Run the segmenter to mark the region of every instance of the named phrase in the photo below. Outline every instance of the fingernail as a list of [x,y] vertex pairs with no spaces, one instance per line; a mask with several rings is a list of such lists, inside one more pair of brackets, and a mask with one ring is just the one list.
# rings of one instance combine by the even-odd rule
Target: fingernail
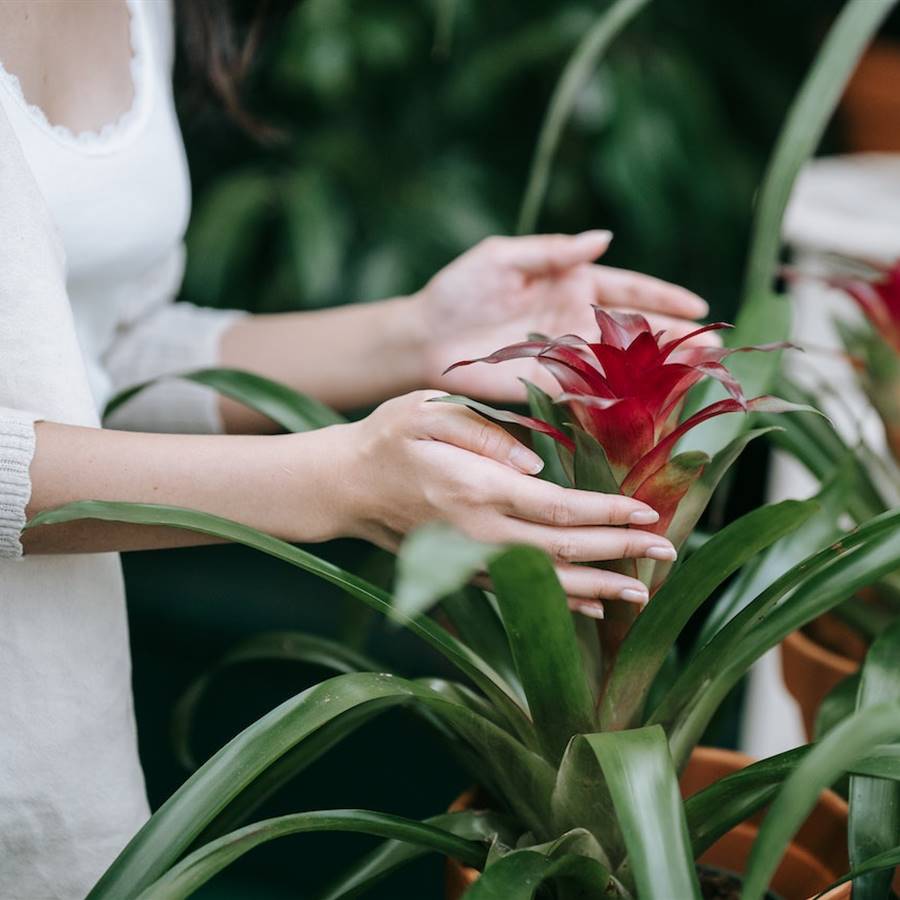
[[536,454],[524,447],[520,446],[516,446],[512,448],[509,456],[509,460],[511,464],[525,474],[534,475],[540,472],[544,466],[543,460]]
[[635,603],[644,604],[649,601],[649,595],[646,589],[642,590],[633,588],[625,588],[620,592],[619,597],[624,601]]
[[591,618],[596,619],[605,619],[605,614],[604,609],[602,605],[594,603],[577,603],[572,605],[574,611]]
[[609,230],[598,230],[596,229],[583,232],[577,236],[580,238],[585,239],[589,238],[592,240],[605,240],[608,244],[613,238],[613,233]]
[[645,552],[644,556],[650,559],[662,561],[673,561],[677,559],[677,553],[673,547],[668,545],[655,545],[648,548]]
[[649,525],[658,522],[660,517],[656,511],[651,509],[642,509],[633,511],[628,518],[629,524],[642,525]]

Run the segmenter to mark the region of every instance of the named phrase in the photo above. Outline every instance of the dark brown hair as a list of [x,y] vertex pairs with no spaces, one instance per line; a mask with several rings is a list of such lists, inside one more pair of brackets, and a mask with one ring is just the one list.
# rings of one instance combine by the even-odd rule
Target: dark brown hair
[[246,21],[238,22],[230,0],[176,0],[177,27],[183,52],[184,64],[194,95],[216,102],[239,127],[257,139],[265,141],[277,137],[279,132],[248,111],[242,99],[242,91],[259,46],[270,5],[269,0],[242,5],[250,8]]

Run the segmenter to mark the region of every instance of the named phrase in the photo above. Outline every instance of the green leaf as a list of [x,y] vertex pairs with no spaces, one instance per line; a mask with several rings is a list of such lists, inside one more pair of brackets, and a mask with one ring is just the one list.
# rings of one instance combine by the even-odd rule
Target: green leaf
[[359,671],[388,672],[387,667],[342,644],[323,637],[297,632],[281,631],[261,633],[241,642],[216,661],[213,666],[192,682],[176,703],[172,717],[172,732],[176,755],[181,763],[188,769],[196,768],[196,764],[190,750],[190,730],[198,705],[216,676],[229,667],[242,663],[266,660],[291,661],[319,666],[340,673]]
[[502,548],[472,540],[448,524],[436,522],[428,524],[416,530],[405,539],[398,553],[397,580],[395,587],[395,610],[403,616],[414,616],[426,611],[440,599],[460,590],[479,572],[487,569],[489,562]]
[[685,760],[723,699],[756,659],[786,636],[861,588],[900,566],[900,511],[884,514],[794,567],[758,596],[703,647],[689,663],[651,717],[651,721],[662,723],[669,734],[673,755],[680,763]]
[[625,731],[584,735],[583,739],[590,745],[604,774],[628,851],[627,868],[641,900],[670,900],[674,897],[700,900],[700,893],[678,781],[664,732],[658,726]]
[[814,726],[814,735],[816,740],[820,740],[840,722],[852,715],[856,707],[856,699],[859,687],[860,674],[856,673],[841,680],[824,698],[816,714]]
[[533,900],[541,888],[550,884],[562,884],[577,892],[578,900],[608,900],[609,874],[598,861],[588,856],[570,853],[554,857],[529,849],[524,849],[511,852],[489,866],[465,895],[465,900]]
[[542,749],[550,760],[558,762],[568,741],[574,734],[592,730],[594,723],[592,693],[586,680],[571,614],[568,609],[567,600],[549,559],[542,551],[528,547],[512,547],[491,560],[489,570],[516,665]]
[[593,26],[586,32],[566,65],[554,90],[541,128],[520,210],[517,232],[522,235],[535,229],[543,200],[546,193],[554,158],[563,130],[575,106],[578,97],[592,75],[599,61],[611,43],[626,25],[646,6],[649,0],[614,0],[598,17]]
[[844,532],[839,523],[853,486],[852,472],[845,467],[836,471],[813,499],[817,507],[816,514],[807,520],[804,528],[792,531],[777,542],[753,564],[746,566],[715,604],[696,641],[696,648],[702,647],[728,621],[744,608],[762,590],[807,556],[839,538]]
[[[370,888],[396,870],[429,852],[426,848],[398,840],[389,840],[347,867],[338,877],[316,900],[351,900],[362,895]],[[514,840],[509,821],[495,814],[475,811],[449,813],[426,819],[425,823],[445,830],[472,841],[482,840],[491,841],[498,838],[508,843]]]
[[[316,575],[337,586],[378,612],[390,616],[392,612],[392,598],[379,588],[307,552],[252,528],[220,517],[170,506],[92,501],[81,501],[43,512],[31,520],[26,527],[31,528],[83,519],[96,519],[150,525],[163,525],[211,535],[248,546]],[[437,650],[453,663],[492,699],[517,733],[527,742],[531,736],[530,725],[517,701],[515,693],[488,664],[444,629],[425,617],[417,617],[401,622],[404,626]],[[397,621],[400,614],[393,610],[393,618]]]
[[703,472],[679,503],[677,510],[667,531],[667,536],[677,548],[681,547],[693,530],[706,508],[713,493],[726,473],[751,441],[776,429],[772,427],[753,429],[737,437],[716,454],[705,467]]
[[471,586],[447,596],[441,602],[440,609],[449,620],[461,640],[483,659],[487,661],[514,691],[521,705],[526,708],[527,703],[512,656],[507,635],[494,604],[483,591]]
[[[900,783],[866,776],[851,776],[849,795],[849,823],[848,838],[851,866],[858,869],[868,859],[894,847],[900,842]],[[857,712],[900,698],[900,621],[897,621],[872,644],[861,670],[856,705]],[[854,900],[881,900],[888,895],[893,873],[889,870],[871,873],[854,880],[853,887]]]
[[849,771],[853,774],[868,775],[875,778],[882,778],[900,781],[900,744],[891,744],[879,747],[874,750],[863,759],[853,765]]
[[363,810],[338,809],[303,812],[257,822],[208,843],[193,852],[140,893],[139,900],[181,900],[191,895],[212,877],[258,845],[293,834],[323,832],[351,832],[392,839],[453,857],[470,866],[482,866],[487,852],[487,846],[463,838],[436,826],[391,815]]
[[312,687],[284,703],[240,733],[189,778],[136,835],[90,893],[90,900],[131,896],[161,876],[193,842],[207,824],[263,772],[287,752],[346,714],[401,705],[423,706],[440,717],[480,753],[483,766],[530,829],[547,817],[554,774],[545,763],[489,721],[422,685],[388,675],[357,673],[337,676]]
[[619,484],[613,472],[604,448],[596,439],[578,426],[570,425],[570,429],[574,435],[576,447],[574,459],[574,484],[579,489],[617,495],[621,493]]
[[715,535],[686,560],[656,593],[632,626],[621,647],[600,708],[600,721],[602,730],[615,730],[639,724],[650,688],[668,653],[688,621],[700,606],[725,579],[763,549],[808,522],[818,509],[814,502],[785,501],[779,504],[757,509],[737,520]]
[[[723,835],[770,803],[786,779],[808,755],[812,745],[806,745],[754,763],[717,781],[686,799],[685,807],[691,841],[695,858],[700,856]],[[850,773],[870,774],[874,777],[900,780],[900,744],[877,746],[847,767]]]
[[761,900],[789,842],[815,806],[821,792],[856,761],[878,744],[900,737],[900,703],[884,703],[866,708],[839,725],[810,751],[784,783],[762,823],[748,861],[744,879],[742,900]]
[[[858,452],[846,443],[829,420],[821,416],[800,414],[784,417],[764,413],[757,416],[761,421],[780,424],[781,428],[770,435],[771,441],[796,458],[823,483],[829,480],[838,468],[851,468],[854,476],[854,490],[848,499],[848,510],[858,525],[890,508],[872,480],[868,468],[861,460]],[[782,375],[778,385],[779,394],[791,402],[813,404],[817,401],[815,395],[801,388]]]
[[[573,482],[573,457],[571,452],[552,438],[537,432],[532,432],[532,447],[544,461],[545,465],[540,474],[541,478],[563,486],[570,486]],[[561,411],[548,394],[526,379],[521,380],[526,389],[530,411],[533,417],[547,422],[563,432],[565,425],[562,419]],[[542,336],[529,336],[529,340],[550,340]]]
[[694,857],[699,857],[722,836],[770,802],[786,779],[806,756],[809,748],[804,746],[761,760],[720,779],[704,789],[694,794],[685,801],[685,810]]
[[621,860],[624,855],[624,846],[610,795],[595,753],[589,744],[580,736],[576,736],[569,742],[558,769],[551,801],[553,831],[562,832],[578,827],[587,829],[596,839],[604,854],[600,861],[611,868],[611,860]]
[[823,896],[835,888],[853,879],[859,879],[864,876],[887,869],[891,872],[900,864],[900,845],[866,860],[857,867],[830,885],[818,896]]
[[250,372],[235,369],[213,368],[183,373],[152,380],[130,388],[111,398],[104,411],[104,419],[143,390],[159,381],[174,378],[186,380],[212,388],[221,394],[241,403],[270,418],[287,431],[293,433],[312,430],[346,422],[345,418],[327,406],[280,383]]
[[[786,339],[790,332],[790,305],[770,291],[779,260],[783,217],[797,176],[818,145],[848,80],[865,48],[897,0],[848,0],[834,23],[789,111],[775,147],[760,191],[755,213],[740,313],[727,343],[732,347]],[[733,360],[730,367],[749,397],[769,390],[778,370],[781,353],[744,355]],[[714,452],[725,445],[746,428],[746,417],[724,416],[703,424],[689,435],[685,449],[703,449]],[[714,388],[707,382],[698,391],[697,405],[705,405],[714,395]]]

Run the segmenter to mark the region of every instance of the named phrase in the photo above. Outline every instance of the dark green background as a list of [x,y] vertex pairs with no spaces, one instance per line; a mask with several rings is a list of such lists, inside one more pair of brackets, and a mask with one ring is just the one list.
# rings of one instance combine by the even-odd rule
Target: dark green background
[[[446,262],[487,234],[512,232],[540,119],[564,61],[603,3],[527,0],[359,0],[308,0],[293,7],[278,4],[247,97],[252,108],[284,133],[279,142],[263,147],[236,131],[220,114],[183,102],[182,117],[194,185],[194,216],[189,235],[189,263],[183,298],[206,305],[273,311],[365,301],[414,290]],[[712,0],[659,0],[628,30],[583,93],[563,142],[540,228],[551,232],[610,226],[617,234],[607,261],[684,283],[710,299],[716,318],[731,316],[741,273],[753,194],[781,119],[834,6],[817,0],[721,4]],[[361,620],[339,593],[286,566],[234,547],[126,555],[138,726],[151,803],[158,806],[185,778],[169,747],[169,715],[177,696],[223,651],[250,633],[285,627],[338,636],[362,632],[368,650],[404,674],[439,673],[442,663],[404,634]],[[468,780],[421,723],[395,712],[369,726],[311,769],[263,812],[268,813],[356,805],[421,817],[442,811]],[[305,897],[369,843],[349,837],[303,836],[256,851],[200,894],[206,897]],[[320,671],[275,663],[243,666],[219,680],[200,712],[196,746],[203,757],[264,712],[323,675]],[[441,897],[441,861],[432,858],[386,884],[377,897],[428,900]],[[765,460],[757,450],[745,459],[739,505],[758,501]],[[351,541],[317,550],[357,571],[371,551]],[[179,95],[192,87],[179,64]],[[839,147],[839,127],[828,142]]]

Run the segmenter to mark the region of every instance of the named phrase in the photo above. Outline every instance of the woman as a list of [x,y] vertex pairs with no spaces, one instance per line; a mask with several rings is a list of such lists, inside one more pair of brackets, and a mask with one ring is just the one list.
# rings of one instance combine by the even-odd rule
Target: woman
[[[442,381],[445,365],[518,339],[528,332],[591,331],[590,302],[658,313],[662,327],[684,332],[688,319],[706,314],[706,304],[686,291],[640,276],[592,265],[609,243],[608,233],[487,240],[442,270],[417,295],[327,312],[253,316],[173,304],[182,273],[182,240],[189,210],[187,169],[171,96],[172,12],[166,0],[5,0],[0,10],[0,563],[0,897],[27,900],[81,897],[148,815],[136,750],[124,601],[117,550],[192,544],[196,534],[94,523],[21,531],[27,516],[68,501],[89,498],[169,503],[218,513],[299,543],[352,535],[392,548],[409,529],[439,516],[479,539],[535,543],[556,555],[560,577],[578,609],[596,613],[603,597],[646,600],[644,586],[626,576],[574,565],[582,561],[635,557],[674,558],[669,541],[639,529],[657,519],[655,511],[630,499],[565,490],[532,478],[541,461],[502,429],[458,407],[425,402],[442,388],[508,400],[519,394],[507,371],[467,368]],[[98,429],[97,412],[112,392],[155,375],[210,365],[235,366],[282,380],[337,407],[353,408],[390,399],[363,421],[301,435],[264,435],[273,423],[197,387],[171,381],[151,389],[121,409],[108,429]]]

